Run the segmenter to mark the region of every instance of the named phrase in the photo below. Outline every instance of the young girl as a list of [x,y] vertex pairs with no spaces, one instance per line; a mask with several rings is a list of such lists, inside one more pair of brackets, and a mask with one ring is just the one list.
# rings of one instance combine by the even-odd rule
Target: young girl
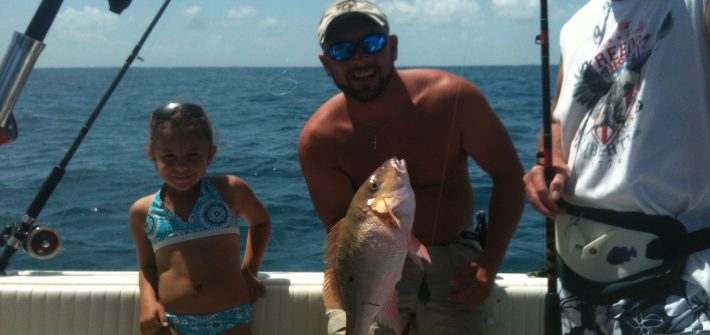
[[[216,152],[216,147],[213,143],[211,124],[205,112],[199,106],[188,103],[169,103],[153,111],[150,123],[148,154],[164,183],[158,192],[137,200],[130,209],[130,227],[137,251],[139,270],[140,308],[140,329],[143,334],[251,334],[250,324],[251,304],[264,295],[264,287],[257,274],[271,232],[271,222],[267,211],[248,185],[240,178],[230,175],[206,177],[206,171]],[[240,265],[240,237],[237,216],[241,216],[249,226],[244,261]]]

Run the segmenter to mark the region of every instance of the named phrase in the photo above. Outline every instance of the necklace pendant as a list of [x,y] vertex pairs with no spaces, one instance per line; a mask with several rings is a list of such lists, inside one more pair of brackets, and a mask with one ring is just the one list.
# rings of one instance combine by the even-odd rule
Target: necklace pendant
[[373,150],[376,150],[377,146],[377,138],[375,137],[373,137],[373,141],[372,142],[373,146]]

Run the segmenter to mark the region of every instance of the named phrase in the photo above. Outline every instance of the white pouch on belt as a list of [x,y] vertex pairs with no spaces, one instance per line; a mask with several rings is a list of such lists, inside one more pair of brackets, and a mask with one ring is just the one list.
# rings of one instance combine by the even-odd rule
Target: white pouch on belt
[[678,247],[689,234],[681,222],[669,217],[632,212],[622,212],[577,206],[561,201],[561,206],[567,213],[556,216],[555,225],[557,261],[556,267],[557,273],[565,288],[583,300],[596,304],[609,304],[625,297],[640,296],[649,291],[678,279],[682,273],[684,267],[686,254],[680,252]]

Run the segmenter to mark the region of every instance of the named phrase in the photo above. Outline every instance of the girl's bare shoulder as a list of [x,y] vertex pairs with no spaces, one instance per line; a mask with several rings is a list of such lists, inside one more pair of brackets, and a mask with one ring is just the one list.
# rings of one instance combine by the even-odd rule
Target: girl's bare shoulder
[[151,205],[154,200],[155,194],[149,194],[135,201],[132,205],[130,209],[131,215],[136,214],[140,214],[147,215],[148,212]]
[[232,200],[237,200],[242,197],[252,194],[251,187],[240,177],[233,175],[221,175],[219,176],[215,176],[209,177],[217,190],[224,199],[231,203]]

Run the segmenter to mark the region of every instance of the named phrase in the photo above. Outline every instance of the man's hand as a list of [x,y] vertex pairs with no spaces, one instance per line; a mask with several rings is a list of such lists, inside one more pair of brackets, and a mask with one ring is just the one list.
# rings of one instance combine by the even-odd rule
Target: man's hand
[[533,208],[548,218],[554,218],[560,211],[557,202],[560,198],[565,185],[569,176],[569,167],[566,165],[554,165],[554,176],[548,189],[544,174],[544,167],[539,165],[533,167],[523,178],[528,199]]
[[457,273],[452,279],[451,288],[449,297],[452,302],[461,304],[471,309],[479,307],[487,298],[492,290],[495,283],[495,274],[490,274],[485,268],[475,261],[468,261],[462,270]]

